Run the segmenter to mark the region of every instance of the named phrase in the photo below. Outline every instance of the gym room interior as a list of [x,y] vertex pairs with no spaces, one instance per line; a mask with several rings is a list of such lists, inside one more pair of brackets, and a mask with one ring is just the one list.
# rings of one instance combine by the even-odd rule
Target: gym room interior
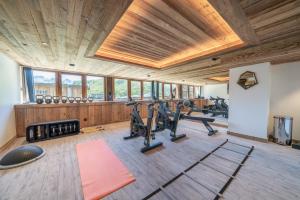
[[163,200],[300,200],[300,0],[0,0],[0,200]]

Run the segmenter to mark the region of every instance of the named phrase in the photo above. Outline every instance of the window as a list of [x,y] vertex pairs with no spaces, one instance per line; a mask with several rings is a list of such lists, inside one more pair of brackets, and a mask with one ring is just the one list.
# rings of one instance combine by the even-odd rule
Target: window
[[55,96],[56,94],[56,79],[55,72],[38,71],[34,70],[33,71],[33,75],[34,89],[35,95],[48,95]]
[[189,86],[189,98],[192,99],[194,98],[194,86]]
[[162,91],[163,87],[162,89],[162,83],[159,83],[159,99],[162,99],[163,98]]
[[182,98],[184,99],[188,99],[188,86],[186,85],[182,85]]
[[151,97],[152,83],[150,82],[143,82],[143,95],[144,99],[150,99]]
[[195,89],[195,98],[199,98],[200,96],[200,86],[196,86],[194,87]]
[[128,98],[128,81],[124,79],[114,79],[114,98],[118,100],[127,100]]
[[82,97],[82,76],[80,75],[62,74],[61,80],[62,84],[62,96],[73,97]]
[[165,82],[164,87],[164,98],[170,99],[171,97],[171,85],[170,84],[166,84]]
[[131,97],[134,99],[141,99],[141,81],[131,81]]
[[87,81],[87,96],[90,97],[91,97],[95,100],[104,100],[105,93],[104,92],[104,78],[102,77],[92,76],[88,76],[86,77]]
[[177,93],[177,88],[176,84],[173,84],[171,85],[172,89],[172,98],[178,98]]

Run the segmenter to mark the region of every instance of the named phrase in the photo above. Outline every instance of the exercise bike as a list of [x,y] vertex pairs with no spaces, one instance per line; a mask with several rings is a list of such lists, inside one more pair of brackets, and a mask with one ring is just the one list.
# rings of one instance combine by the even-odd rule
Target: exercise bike
[[[210,125],[209,122],[214,122],[215,120],[216,119],[203,117],[190,116],[191,112],[188,112],[188,114],[185,114],[181,113],[181,109],[185,106],[191,108],[194,104],[190,102],[192,101],[190,100],[186,100],[182,101],[179,101],[177,104],[175,113],[172,113],[168,107],[168,103],[160,101],[159,104],[158,116],[156,118],[156,127],[155,131],[161,131],[165,129],[170,129],[171,131],[171,137],[173,132],[173,134],[174,139],[172,141],[186,136],[183,134],[178,136],[176,135],[176,131],[178,123],[178,120],[188,120],[203,123],[206,128],[208,131],[208,136],[211,136],[217,133],[218,131],[213,129]],[[170,121],[169,117],[173,115],[173,120],[171,120],[171,125],[167,126],[169,124],[164,121]]]
[[[202,113],[206,114],[211,113],[213,118],[214,117],[220,115],[221,115],[226,118],[228,118],[228,106],[225,102],[225,99],[217,97],[217,98],[210,97],[210,101],[214,102],[214,105],[204,106],[204,110],[206,110]],[[220,100],[221,102],[221,103],[219,102]]]
[[178,122],[180,118],[181,112],[181,108],[182,110],[183,106],[181,102],[177,103],[176,108],[176,112],[174,113],[170,110],[167,102],[161,101],[157,101],[155,102],[159,104],[158,108],[157,113],[155,120],[155,130],[152,132],[158,132],[162,131],[166,129],[170,130],[171,141],[173,141],[173,142],[182,138],[186,137],[186,134],[182,134],[178,135],[176,133]]
[[152,131],[152,125],[154,110],[154,104],[152,103],[149,104],[148,107],[147,124],[145,125],[139,113],[138,106],[141,104],[132,100],[130,102],[126,103],[126,106],[132,106],[131,118],[130,123],[130,135],[126,137],[124,137],[124,140],[135,138],[140,136],[144,137],[144,145],[146,146],[141,149],[141,152],[144,153],[150,150],[163,145],[163,143],[162,142],[150,143],[152,142],[150,141],[155,139],[155,135]]

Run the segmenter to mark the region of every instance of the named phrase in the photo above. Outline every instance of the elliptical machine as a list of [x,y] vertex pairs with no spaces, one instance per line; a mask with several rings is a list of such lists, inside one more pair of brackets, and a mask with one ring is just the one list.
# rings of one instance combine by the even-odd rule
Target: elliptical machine
[[[183,107],[183,106],[182,102],[178,102],[176,106],[176,112],[174,113],[169,109],[168,104],[167,102],[161,101],[157,101],[155,102],[159,104],[158,108],[157,113],[155,120],[155,130],[152,132],[158,132],[162,131],[166,129],[170,130],[171,141],[173,141],[173,142],[182,138],[186,137],[186,134],[182,134],[178,135],[176,133],[178,122],[181,116],[181,110]],[[170,118],[173,117],[173,119]]]
[[128,106],[132,106],[131,118],[130,125],[130,135],[125,137],[124,136],[124,140],[135,138],[140,136],[144,137],[144,143],[145,147],[142,148],[141,151],[143,153],[160,146],[164,143],[160,142],[152,143],[150,141],[155,139],[155,135],[152,131],[152,125],[154,110],[154,104],[152,103],[149,104],[148,107],[147,124],[145,125],[139,113],[138,107],[141,103],[136,102],[131,99],[130,98],[131,101],[125,104]]

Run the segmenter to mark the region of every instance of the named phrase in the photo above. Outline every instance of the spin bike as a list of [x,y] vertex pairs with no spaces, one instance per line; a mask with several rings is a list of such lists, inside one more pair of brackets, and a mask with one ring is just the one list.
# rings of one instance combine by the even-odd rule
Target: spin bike
[[148,107],[147,124],[145,125],[139,113],[138,106],[141,104],[132,100],[130,102],[126,103],[127,106],[131,106],[132,108],[130,126],[130,135],[126,137],[124,137],[124,140],[135,138],[140,136],[144,137],[144,143],[145,147],[142,148],[141,151],[143,153],[160,146],[164,143],[160,142],[152,143],[150,141],[155,139],[155,135],[152,131],[152,123],[154,111],[154,104],[152,103],[149,104]]
[[[186,101],[179,101],[176,106],[176,112],[174,113],[169,109],[168,104],[167,102],[159,101],[159,107],[156,119],[156,125],[155,132],[160,131],[167,129],[171,130],[171,135],[172,139],[170,140],[174,141],[181,138],[187,136],[184,134],[176,136],[176,131],[178,123],[178,120],[187,120],[199,122],[202,122],[208,131],[208,135],[211,136],[218,132],[212,128],[208,122],[214,122],[215,120],[216,119],[202,117],[190,116],[186,114],[181,114],[181,109],[185,106],[190,107],[189,100],[184,100]],[[169,118],[173,116],[173,119]]]
[[152,132],[158,132],[162,131],[166,129],[170,130],[171,141],[173,141],[173,142],[182,138],[186,137],[186,134],[182,134],[178,135],[176,133],[178,122],[181,116],[181,110],[183,107],[182,103],[177,103],[176,108],[176,112],[174,113],[169,109],[168,102],[160,101],[158,100],[155,102],[159,104],[156,117],[155,120],[155,130]]

